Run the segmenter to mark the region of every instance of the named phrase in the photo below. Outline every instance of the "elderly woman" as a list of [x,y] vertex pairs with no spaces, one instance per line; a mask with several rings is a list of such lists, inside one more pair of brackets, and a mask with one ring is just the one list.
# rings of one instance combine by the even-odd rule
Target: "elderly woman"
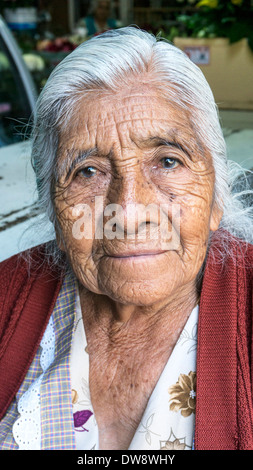
[[1,413],[1,449],[157,449],[253,449],[253,417],[251,379],[252,327],[252,214],[233,190],[233,184],[244,171],[226,161],[226,150],[212,93],[200,70],[177,48],[138,29],[130,27],[108,32],[84,43],[65,59],[53,72],[39,98],[34,122],[33,161],[38,184],[39,202],[55,228],[56,240],[3,262],[0,269],[1,307],[0,393]]

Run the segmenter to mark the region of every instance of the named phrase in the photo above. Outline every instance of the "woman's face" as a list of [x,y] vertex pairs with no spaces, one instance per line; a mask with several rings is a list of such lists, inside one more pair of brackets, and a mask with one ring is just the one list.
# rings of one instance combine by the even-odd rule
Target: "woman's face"
[[108,18],[110,10],[110,6],[109,2],[105,1],[100,1],[98,4],[95,14],[96,19],[99,21],[106,21]]
[[194,284],[205,257],[209,232],[218,228],[219,220],[217,211],[213,208],[214,172],[211,158],[197,138],[188,113],[180,111],[168,103],[150,86],[142,84],[110,96],[101,96],[93,100],[84,100],[67,130],[61,135],[58,160],[60,177],[56,189],[55,205],[62,238],[60,246],[66,253],[74,271],[81,284],[92,292],[105,295],[122,304],[149,305],[184,291],[189,286]]

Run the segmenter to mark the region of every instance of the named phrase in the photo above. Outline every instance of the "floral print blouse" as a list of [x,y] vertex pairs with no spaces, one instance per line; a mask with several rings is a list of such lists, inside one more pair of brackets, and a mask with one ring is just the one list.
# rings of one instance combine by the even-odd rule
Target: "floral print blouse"
[[[154,389],[143,416],[130,445],[129,450],[188,450],[193,449],[196,393],[196,359],[197,339],[198,305],[192,312]],[[73,412],[76,441],[76,448],[80,450],[89,449],[99,450],[98,430],[89,393],[89,358],[80,305],[78,302],[76,312],[71,358],[71,376]]]

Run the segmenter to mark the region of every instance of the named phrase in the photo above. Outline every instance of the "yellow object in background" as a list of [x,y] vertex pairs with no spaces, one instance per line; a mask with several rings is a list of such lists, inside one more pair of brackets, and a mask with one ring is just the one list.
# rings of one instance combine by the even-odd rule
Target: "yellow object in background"
[[198,2],[196,6],[199,7],[203,6],[207,6],[211,8],[217,8],[218,4],[218,0],[200,0],[202,1]]

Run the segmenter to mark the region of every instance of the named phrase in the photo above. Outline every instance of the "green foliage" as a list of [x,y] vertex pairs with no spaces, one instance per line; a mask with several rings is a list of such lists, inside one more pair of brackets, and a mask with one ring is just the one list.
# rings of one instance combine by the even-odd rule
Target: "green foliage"
[[204,0],[197,4],[196,12],[190,15],[180,15],[178,18],[179,23],[184,26],[184,35],[192,37],[202,38],[223,37],[228,38],[231,44],[247,37],[249,46],[253,52],[253,8],[250,0],[218,0],[212,4],[216,6],[209,6],[210,0]]

